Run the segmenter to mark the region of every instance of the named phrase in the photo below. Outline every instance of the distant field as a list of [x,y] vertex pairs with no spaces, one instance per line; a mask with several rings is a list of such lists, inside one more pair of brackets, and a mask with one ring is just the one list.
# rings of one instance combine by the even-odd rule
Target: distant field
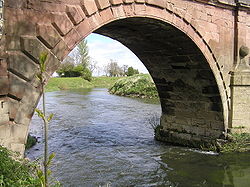
[[96,87],[103,88],[109,88],[114,85],[114,83],[118,80],[124,78],[122,77],[106,77],[102,76],[104,77],[93,77],[93,80],[90,82],[85,80],[80,77],[64,78],[66,77],[60,78],[62,77],[52,78],[51,78],[46,86],[46,92],[56,91],[61,90],[66,90],[84,88],[92,88]]

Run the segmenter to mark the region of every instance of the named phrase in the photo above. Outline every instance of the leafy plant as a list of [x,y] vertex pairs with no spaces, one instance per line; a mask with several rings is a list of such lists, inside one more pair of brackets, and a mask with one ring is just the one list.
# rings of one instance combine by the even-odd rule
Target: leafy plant
[[16,154],[0,146],[0,187],[22,187],[26,186],[39,187],[41,186],[39,180],[36,176],[35,173],[37,163],[31,162],[25,159],[22,159],[18,158]]
[[41,84],[42,92],[42,104],[43,108],[42,110],[38,109],[35,109],[36,112],[39,117],[43,120],[44,124],[44,140],[45,138],[44,145],[44,157],[43,166],[44,170],[42,170],[38,168],[37,171],[37,175],[41,184],[42,187],[46,187],[50,185],[49,184],[48,178],[50,175],[51,171],[48,169],[51,163],[51,161],[54,157],[55,155],[53,152],[49,157],[48,152],[48,125],[52,118],[53,118],[54,114],[50,114],[47,118],[46,114],[46,110],[45,91],[45,84],[46,78],[45,80],[46,65],[47,53],[41,53],[39,59],[40,71],[38,75],[37,76],[39,79]]

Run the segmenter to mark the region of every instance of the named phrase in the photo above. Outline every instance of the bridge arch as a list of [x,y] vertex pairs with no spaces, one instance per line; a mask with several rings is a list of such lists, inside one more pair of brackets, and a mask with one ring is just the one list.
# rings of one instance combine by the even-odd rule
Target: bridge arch
[[[6,69],[6,84],[11,85],[1,93],[4,102],[8,104],[5,129],[9,136],[0,135],[0,143],[16,151],[23,152],[28,130],[29,123],[41,94],[40,85],[35,75],[38,70],[38,58],[40,53],[46,50],[49,54],[47,73],[48,78],[59,66],[64,57],[86,36],[93,32],[108,36],[119,41],[128,47],[140,58],[151,74],[159,91],[163,113],[161,121],[163,127],[160,139],[181,144],[190,144],[195,145],[200,142],[210,143],[218,138],[222,138],[228,126],[228,96],[220,69],[214,54],[206,41],[190,22],[190,18],[181,12],[175,11],[164,1],[138,0],[94,0],[72,1],[72,3],[59,3],[52,1],[35,3],[28,1],[18,6],[10,0],[5,1],[6,8],[5,15],[11,22],[6,22],[5,33],[2,40],[4,50],[2,66]],[[3,63],[6,59],[6,64],[4,67]]]

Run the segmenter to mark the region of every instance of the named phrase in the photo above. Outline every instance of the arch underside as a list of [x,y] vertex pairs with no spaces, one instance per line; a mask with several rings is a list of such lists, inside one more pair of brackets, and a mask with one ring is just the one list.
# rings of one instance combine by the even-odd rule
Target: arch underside
[[210,142],[218,138],[222,138],[225,130],[223,115],[223,110],[221,98],[215,78],[211,69],[207,61],[202,53],[193,41],[185,34],[171,25],[158,20],[147,18],[128,18],[112,22],[99,28],[95,32],[112,38],[119,41],[133,51],[140,59],[149,71],[154,80],[158,90],[162,108],[162,113],[161,124],[162,128],[160,132],[157,136],[158,139],[170,142],[182,144],[187,144],[196,146],[201,142]]

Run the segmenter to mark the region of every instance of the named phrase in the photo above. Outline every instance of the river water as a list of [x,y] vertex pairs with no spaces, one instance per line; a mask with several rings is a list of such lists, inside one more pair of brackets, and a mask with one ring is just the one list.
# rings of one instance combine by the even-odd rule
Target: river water
[[[78,187],[106,186],[123,187],[129,186],[146,187],[156,186],[169,187],[250,187],[250,153],[218,155],[213,153],[204,153],[193,149],[171,146],[155,141],[153,137],[153,130],[146,120],[156,115],[160,116],[161,109],[159,104],[151,104],[141,100],[111,95],[107,92],[107,89],[96,89],[65,91],[46,93],[48,113],[54,113],[56,117],[50,122],[49,139],[49,146],[50,152],[55,152],[56,156],[52,165],[53,176],[61,182],[63,186]],[[34,159],[38,158],[43,154],[42,121],[35,115],[34,115],[30,129],[31,134],[40,137],[37,145],[27,151],[27,157]]]

